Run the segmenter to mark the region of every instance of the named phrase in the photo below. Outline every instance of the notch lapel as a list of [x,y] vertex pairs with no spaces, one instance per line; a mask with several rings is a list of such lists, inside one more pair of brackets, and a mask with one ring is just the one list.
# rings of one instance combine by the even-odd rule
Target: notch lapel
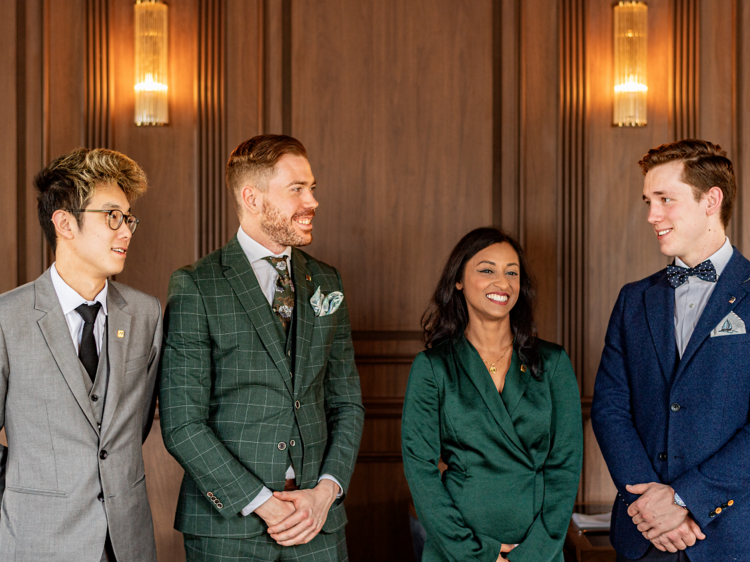
[[[680,362],[675,378],[675,382],[684,371],[687,365],[703,343],[709,336],[714,327],[743,300],[747,291],[740,285],[750,276],[750,269],[747,262],[735,248],[731,259],[720,276],[712,293],[697,323]],[[730,303],[731,298],[734,297],[734,301]]]
[[[310,301],[313,291],[313,281],[302,252],[293,247],[292,252],[292,274],[295,291],[295,307],[294,311],[296,326],[295,359],[294,397],[298,396],[303,380],[304,367],[307,361],[313,333],[315,316]],[[311,280],[307,281],[308,275]]]
[[[132,335],[132,316],[123,310],[127,306],[127,302],[116,289],[113,283],[109,283],[107,296],[108,314],[106,331],[109,368],[106,394],[101,431],[103,435],[111,422],[119,400],[124,382],[122,378],[125,374],[124,368],[127,357],[128,343]],[[124,330],[124,338],[119,338],[113,336],[119,330]]]
[[[506,407],[497,390],[492,379],[474,346],[463,335],[455,344],[454,349],[457,356],[457,362],[476,388],[503,433],[518,450],[522,458],[528,459],[528,455],[515,430],[514,425]],[[514,350],[508,374],[519,371],[518,361]]]
[[674,372],[677,352],[674,327],[674,290],[669,283],[666,270],[657,283],[645,291],[646,314],[652,339],[665,382],[671,381]]
[[82,375],[82,366],[76,354],[67,323],[65,319],[50,276],[49,269],[40,278],[35,281],[35,308],[46,313],[37,323],[62,375],[79,406],[94,430],[98,435],[99,431]]
[[265,348],[272,358],[279,371],[290,394],[293,395],[291,376],[284,355],[284,343],[281,337],[283,332],[258,282],[254,272],[235,235],[222,251],[222,264],[225,268],[224,275],[244,309],[248,315]]
[[510,367],[506,376],[501,398],[506,406],[508,413],[512,419],[514,412],[526,390],[530,379],[531,373],[530,369],[526,367],[521,371],[521,363],[514,349]]

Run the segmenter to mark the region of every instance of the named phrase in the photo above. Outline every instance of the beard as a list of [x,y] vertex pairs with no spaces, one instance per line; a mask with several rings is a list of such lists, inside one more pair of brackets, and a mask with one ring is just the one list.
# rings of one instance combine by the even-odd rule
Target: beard
[[301,233],[296,230],[294,224],[294,219],[301,217],[314,217],[315,213],[314,209],[304,212],[295,214],[291,217],[284,215],[280,209],[271,203],[266,197],[263,202],[263,211],[261,217],[260,224],[261,230],[275,242],[280,245],[285,246],[299,247],[308,245],[313,241],[312,232],[306,233]]

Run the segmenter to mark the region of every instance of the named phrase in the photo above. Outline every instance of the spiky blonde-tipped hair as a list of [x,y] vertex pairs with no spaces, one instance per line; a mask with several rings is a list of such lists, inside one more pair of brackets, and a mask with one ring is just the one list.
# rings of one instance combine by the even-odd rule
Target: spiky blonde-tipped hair
[[[136,162],[123,154],[112,150],[100,148],[91,149],[80,148],[55,159],[35,177],[34,185],[38,193],[38,217],[46,238],[54,251],[56,247],[56,232],[51,219],[55,210],[67,210],[84,209],[89,202],[98,186],[105,185],[118,185],[130,203],[148,190],[146,175]],[[80,214],[76,214],[76,219],[80,226],[83,218]]]

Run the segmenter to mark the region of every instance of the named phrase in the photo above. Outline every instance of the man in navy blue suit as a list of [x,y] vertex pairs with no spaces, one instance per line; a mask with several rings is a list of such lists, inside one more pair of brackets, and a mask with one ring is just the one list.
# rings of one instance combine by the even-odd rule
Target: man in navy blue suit
[[593,428],[618,492],[612,515],[611,540],[621,562],[633,560],[706,561],[750,560],[750,336],[744,323],[750,319],[750,264],[730,243],[725,234],[737,191],[732,164],[718,145],[698,140],[685,140],[651,149],[639,163],[645,173],[643,199],[649,208],[648,219],[664,255],[674,258],[673,264],[646,279],[623,286],[612,313],[596,381],[592,413]]

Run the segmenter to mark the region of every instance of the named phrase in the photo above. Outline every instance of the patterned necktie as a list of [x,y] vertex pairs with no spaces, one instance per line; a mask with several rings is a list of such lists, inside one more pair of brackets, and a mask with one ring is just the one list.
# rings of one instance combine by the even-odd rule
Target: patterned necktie
[[271,264],[275,269],[278,275],[275,288],[274,298],[272,302],[272,306],[273,312],[277,315],[286,333],[291,322],[294,305],[294,289],[287,262],[286,256],[278,257],[269,256],[262,258]]
[[713,263],[709,260],[705,260],[694,268],[686,268],[675,265],[668,265],[667,270],[668,278],[669,282],[673,288],[677,288],[686,282],[689,276],[695,276],[705,281],[715,283],[717,280],[717,274]]
[[75,309],[83,319],[84,323],[81,341],[79,347],[79,358],[90,377],[92,382],[95,380],[98,366],[98,352],[94,332],[94,327],[97,316],[101,306],[100,302],[96,302],[92,305],[82,304]]

